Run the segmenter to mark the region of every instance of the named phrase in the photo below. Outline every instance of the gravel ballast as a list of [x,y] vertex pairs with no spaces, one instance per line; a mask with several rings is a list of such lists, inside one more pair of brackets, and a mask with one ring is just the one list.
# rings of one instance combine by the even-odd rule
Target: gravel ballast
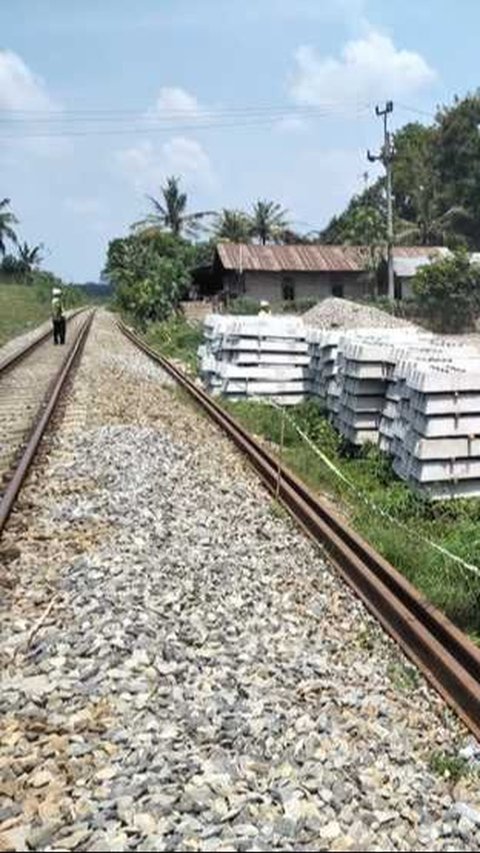
[[470,742],[464,730],[374,622],[313,546],[277,508],[235,450],[114,327],[111,318],[103,311],[96,317],[69,400],[12,517],[2,549],[4,554],[1,653],[3,663],[0,816],[0,850],[465,850],[478,848],[480,816],[474,780],[447,781],[428,768],[434,754],[458,755]]
[[306,325],[321,329],[332,329],[337,328],[344,329],[367,328],[390,328],[407,327],[412,325],[409,321],[394,316],[375,307],[357,303],[349,300],[335,297],[328,297],[304,313],[302,319]]

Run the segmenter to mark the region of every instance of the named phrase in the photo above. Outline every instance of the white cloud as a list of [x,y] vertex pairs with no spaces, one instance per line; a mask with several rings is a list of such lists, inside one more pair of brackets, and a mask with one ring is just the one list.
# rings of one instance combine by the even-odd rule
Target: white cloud
[[176,119],[187,118],[199,118],[202,112],[199,102],[194,96],[183,89],[179,87],[162,87],[159,95],[155,103],[154,109],[149,111],[158,116]]
[[41,78],[33,73],[20,56],[10,50],[0,50],[0,109],[9,111],[14,110],[37,110],[48,111],[53,110],[55,106]]
[[319,56],[312,46],[301,46],[295,53],[297,67],[290,85],[291,94],[297,103],[313,106],[343,100],[392,98],[412,92],[432,82],[437,75],[419,53],[396,48],[391,38],[371,28],[364,37],[348,41],[342,49],[340,58]]
[[10,50],[0,50],[0,110],[4,111],[7,121],[4,126],[5,134],[4,149],[10,151],[15,159],[20,150],[26,151],[30,154],[48,159],[61,157],[73,149],[69,140],[52,134],[52,129],[59,129],[56,123],[52,126],[48,123],[52,116],[61,117],[61,107],[51,96],[43,80],[33,72],[19,55]]
[[197,187],[210,188],[215,183],[215,179],[210,159],[200,143],[195,140],[181,136],[177,136],[159,145],[155,145],[149,140],[144,140],[137,145],[117,152],[116,160],[122,171],[137,190],[153,192],[158,185],[163,182],[168,175],[179,175],[189,182],[190,186]]

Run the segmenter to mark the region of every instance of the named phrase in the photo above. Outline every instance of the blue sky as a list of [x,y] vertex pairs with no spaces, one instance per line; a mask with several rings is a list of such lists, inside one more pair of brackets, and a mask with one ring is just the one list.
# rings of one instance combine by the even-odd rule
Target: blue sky
[[20,221],[19,234],[30,243],[43,242],[47,248],[46,266],[69,280],[98,279],[109,238],[121,235],[149,209],[144,193],[155,194],[167,174],[181,175],[193,210],[249,206],[256,198],[267,197],[283,203],[297,229],[321,228],[363,184],[366,147],[377,149],[382,129],[372,106],[388,97],[395,101],[393,127],[415,119],[426,121],[436,106],[477,87],[480,4],[475,0],[454,3],[448,0],[190,0],[0,0],[0,197],[9,196]]

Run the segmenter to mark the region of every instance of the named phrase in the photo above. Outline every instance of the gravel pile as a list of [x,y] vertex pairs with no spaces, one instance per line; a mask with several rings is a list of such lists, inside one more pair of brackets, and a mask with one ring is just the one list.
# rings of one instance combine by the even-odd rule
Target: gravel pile
[[363,305],[344,299],[333,297],[329,297],[316,305],[302,315],[303,322],[310,326],[321,329],[346,328],[391,328],[413,325],[405,320],[395,317],[372,306]]
[[318,552],[279,511],[222,436],[171,389],[148,377],[144,362],[112,327],[108,317],[100,315],[86,348],[62,429],[51,443],[44,460],[44,479],[34,475],[25,491],[24,508],[11,518],[9,563],[0,648],[5,673],[0,701],[1,727],[0,849],[77,850],[458,850],[476,849],[480,841],[480,812],[473,783],[448,784],[427,767],[435,752],[456,754],[467,743],[464,732],[327,565]]

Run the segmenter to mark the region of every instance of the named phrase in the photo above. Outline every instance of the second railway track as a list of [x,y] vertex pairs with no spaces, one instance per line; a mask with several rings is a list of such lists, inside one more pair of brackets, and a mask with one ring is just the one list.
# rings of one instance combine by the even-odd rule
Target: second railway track
[[39,442],[54,408],[63,385],[74,362],[91,320],[91,313],[77,312],[68,319],[66,346],[53,345],[50,332],[43,333],[0,364],[0,534],[10,513],[22,482],[33,459]]
[[[144,344],[140,338],[120,321],[119,328],[126,337],[173,378],[234,442],[246,456],[271,492],[275,494],[306,532],[322,545],[336,567],[378,620],[419,667],[433,686],[461,717],[476,737],[480,739],[480,650],[437,610],[397,571],[339,518],[290,471],[259,443],[209,396],[170,362]],[[69,325],[71,343],[65,354],[62,347],[53,348],[45,339],[27,348],[23,357],[17,355],[4,371],[3,378],[0,364],[0,394],[2,441],[0,449],[0,471],[4,480],[4,489],[0,507],[0,532],[5,524],[39,442],[70,370],[80,350],[92,318],[91,313],[87,318],[74,316]],[[12,464],[16,456],[20,460],[16,470]]]

